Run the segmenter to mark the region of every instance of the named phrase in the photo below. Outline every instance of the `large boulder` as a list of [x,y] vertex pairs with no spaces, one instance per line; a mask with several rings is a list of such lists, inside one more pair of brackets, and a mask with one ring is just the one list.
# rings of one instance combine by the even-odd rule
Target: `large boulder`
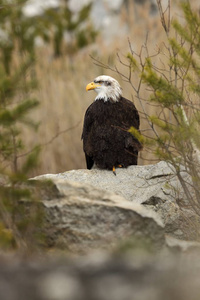
[[116,176],[110,171],[102,170],[95,168],[91,170],[79,169],[81,170],[73,170],[62,173],[56,174],[49,174],[41,175],[34,178],[37,179],[49,179],[53,180],[61,179],[66,181],[74,182],[78,182],[84,184],[88,184],[101,189],[105,191],[109,191],[121,196],[128,200],[138,204],[141,204],[145,202],[156,195],[161,197],[162,199],[169,200],[169,189],[167,192],[162,189],[165,185],[167,180],[168,180],[174,176],[174,171],[172,167],[166,163],[162,161],[157,164],[153,165],[139,166],[131,166],[125,169],[123,168],[118,168],[116,171]]
[[[127,202],[125,199],[135,205],[141,205],[141,209],[145,207],[150,211],[156,212],[157,216],[162,219],[165,226],[165,233],[170,234],[179,239],[197,239],[198,236],[196,228],[198,223],[198,217],[194,214],[193,210],[187,208],[188,206],[186,195],[183,191],[174,169],[171,165],[162,161],[154,165],[138,166],[131,166],[126,169],[118,168],[116,177],[111,171],[95,169],[91,170],[73,170],[58,174],[48,174],[39,176],[35,178],[40,180],[49,179],[53,180],[57,186],[59,181],[62,182],[62,187],[72,184],[79,200],[81,191],[85,191],[84,199],[92,199],[95,190],[100,189],[98,201],[103,198],[103,193],[110,192],[114,193],[111,198],[116,199],[120,196],[120,202],[127,206]],[[74,183],[81,184],[83,188],[76,189]],[[179,202],[184,203],[186,208],[180,208]],[[182,176],[187,177],[187,173],[183,169]],[[90,202],[88,206],[92,209],[94,202]],[[70,190],[66,189],[65,197]],[[85,187],[90,184],[91,188]],[[190,179],[186,178],[187,182]]]
[[53,178],[53,185],[47,182],[47,185],[38,185],[36,190],[40,189],[38,196],[41,200],[45,209],[45,231],[47,238],[47,244],[49,247],[62,248],[74,253],[86,253],[90,250],[95,249],[111,249],[117,245],[125,242],[129,239],[135,247],[140,246],[155,250],[160,249],[164,243],[164,234],[163,225],[159,217],[151,210],[146,209],[144,206],[130,202],[124,198],[111,192],[99,189],[91,185],[75,182],[68,181],[67,179],[57,179]]
[[[152,299],[156,300],[199,299],[200,273],[200,243],[180,240],[168,235],[164,237],[164,230],[163,225],[159,218],[159,212],[162,206],[176,205],[177,193],[175,188],[180,187],[173,169],[170,165],[161,162],[151,166],[133,166],[127,169],[118,169],[116,177],[112,172],[97,170],[80,170],[52,175],[44,175],[29,181],[28,187],[41,203],[45,211],[44,229],[47,235],[47,245],[55,248],[44,259],[44,255],[30,259],[20,260],[14,255],[0,255],[0,299],[9,300],[69,300],[113,300],[130,299],[141,300]],[[58,257],[59,251],[55,251],[57,247],[63,248],[62,255]],[[83,254],[93,249],[88,255],[74,256],[74,254]],[[180,189],[178,194],[186,201],[183,193]],[[180,220],[179,215],[174,212],[174,216]],[[32,204],[21,201],[25,205]],[[69,252],[66,258],[67,248]],[[125,185],[129,183],[129,188]],[[165,216],[164,212],[160,216]],[[183,225],[179,230],[183,230]]]

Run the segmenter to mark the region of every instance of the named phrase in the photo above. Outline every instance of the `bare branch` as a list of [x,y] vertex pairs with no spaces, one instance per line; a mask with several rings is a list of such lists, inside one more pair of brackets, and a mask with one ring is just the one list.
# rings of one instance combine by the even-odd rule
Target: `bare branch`
[[[77,121],[79,122],[73,126],[70,127],[66,129],[59,131],[47,142],[40,145],[40,147],[44,147],[54,142],[55,138],[56,139],[61,135],[66,133],[72,130],[77,128],[80,125],[81,121]],[[25,153],[18,155],[17,158],[21,158],[30,154],[36,149],[34,148],[33,148]]]

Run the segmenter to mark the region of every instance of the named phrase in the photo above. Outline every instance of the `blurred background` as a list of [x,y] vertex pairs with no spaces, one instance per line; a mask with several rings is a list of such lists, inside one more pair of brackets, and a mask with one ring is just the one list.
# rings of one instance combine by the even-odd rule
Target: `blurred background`
[[[40,161],[32,176],[47,173],[58,173],[73,169],[86,168],[84,154],[82,148],[81,135],[84,115],[87,108],[92,102],[96,96],[94,92],[86,92],[85,86],[100,74],[111,75],[119,81],[122,87],[124,96],[134,102],[141,115],[141,131],[146,129],[147,124],[143,116],[144,108],[147,114],[153,114],[157,108],[151,106],[144,100],[148,98],[148,90],[144,89],[140,91],[144,102],[138,101],[136,93],[131,83],[137,82],[139,74],[132,74],[131,82],[127,82],[120,74],[129,75],[127,55],[131,50],[139,55],[143,46],[147,44],[149,55],[153,55],[165,48],[164,42],[166,38],[161,22],[156,0],[67,0],[31,0],[27,1],[17,1],[16,6],[12,6],[12,14],[17,12],[15,17],[23,21],[26,26],[24,37],[30,37],[35,27],[37,27],[33,34],[35,62],[31,72],[38,82],[37,90],[31,91],[41,104],[31,113],[33,120],[39,123],[38,129],[34,132],[24,127],[24,136],[28,152],[36,144],[42,145]],[[144,149],[140,154],[139,164],[156,163],[153,155]],[[179,1],[174,0],[170,8],[170,17],[180,18]],[[14,54],[15,65],[21,54],[17,50]],[[168,0],[162,0],[163,9],[168,8]],[[191,1],[192,7],[197,7],[198,0]],[[112,69],[118,71],[113,73]],[[96,63],[96,60],[102,63]]]

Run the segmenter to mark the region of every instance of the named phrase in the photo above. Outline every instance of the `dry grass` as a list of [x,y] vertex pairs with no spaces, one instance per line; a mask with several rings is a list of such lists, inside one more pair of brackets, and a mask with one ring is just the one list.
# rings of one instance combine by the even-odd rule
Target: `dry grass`
[[[108,62],[112,65],[117,65],[121,73],[129,71],[125,67],[120,64],[117,58],[117,52],[123,58],[129,50],[128,36],[134,49],[137,53],[145,40],[148,31],[148,45],[149,53],[152,54],[156,52],[158,48],[162,48],[165,35],[162,29],[159,16],[149,16],[149,6],[131,6],[128,12],[124,9],[121,14],[122,27],[125,23],[129,29],[129,34],[115,41],[108,45],[104,43],[101,37],[98,38],[96,44],[72,56],[64,56],[58,59],[53,59],[51,53],[50,49],[43,48],[38,50],[38,59],[36,67],[36,71],[39,81],[40,86],[39,91],[35,94],[41,103],[40,107],[34,112],[33,119],[40,121],[40,126],[37,133],[26,133],[26,139],[28,147],[31,148],[35,143],[48,145],[42,147],[40,163],[37,169],[33,175],[45,173],[57,173],[72,169],[85,168],[85,161],[82,149],[81,135],[83,118],[86,109],[93,100],[95,96],[94,92],[86,93],[85,88],[86,84],[91,81],[97,76],[101,74],[105,74],[110,75],[118,79],[123,88],[124,96],[129,99],[133,99],[139,111],[142,112],[141,104],[137,100],[131,87],[128,83],[122,81],[120,77],[108,70],[105,70],[95,65],[89,55],[91,54],[100,60],[106,63]],[[155,162],[153,156],[144,150],[138,164],[145,164]],[[151,106],[144,101],[144,106],[147,114],[153,114],[157,108]],[[145,129],[147,125],[141,112],[141,129]],[[144,89],[141,91],[142,98],[147,99],[149,93]],[[157,56],[154,61],[159,64],[159,59]],[[138,80],[137,74],[131,80]]]

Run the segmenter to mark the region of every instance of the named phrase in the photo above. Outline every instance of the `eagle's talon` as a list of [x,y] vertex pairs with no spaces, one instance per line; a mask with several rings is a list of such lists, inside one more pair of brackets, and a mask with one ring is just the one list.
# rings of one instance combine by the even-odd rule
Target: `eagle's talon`
[[114,175],[116,176],[116,170],[114,166],[113,165],[113,169],[112,170]]

